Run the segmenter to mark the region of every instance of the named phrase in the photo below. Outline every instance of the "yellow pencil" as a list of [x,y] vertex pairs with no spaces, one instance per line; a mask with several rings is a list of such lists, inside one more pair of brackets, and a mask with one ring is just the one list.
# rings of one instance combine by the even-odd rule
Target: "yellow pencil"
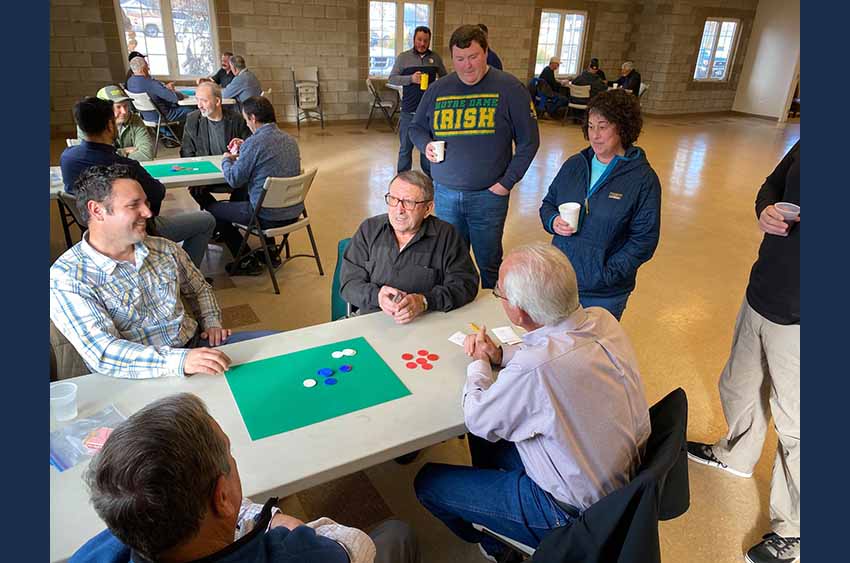
[[469,323],[469,327],[475,332],[480,332],[480,328],[475,324],[473,323]]

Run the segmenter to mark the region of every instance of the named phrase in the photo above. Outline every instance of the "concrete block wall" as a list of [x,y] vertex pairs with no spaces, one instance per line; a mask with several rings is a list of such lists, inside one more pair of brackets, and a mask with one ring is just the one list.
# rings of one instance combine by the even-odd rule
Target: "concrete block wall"
[[[451,33],[458,25],[484,23],[489,27],[491,44],[501,57],[506,70],[526,82],[532,75],[541,10],[545,9],[582,10],[588,12],[588,26],[582,64],[586,65],[591,57],[599,58],[608,78],[616,78],[622,61],[632,59],[650,88],[641,102],[647,114],[667,114],[731,110],[759,0],[434,0],[434,48],[452,71],[448,45]],[[329,121],[366,119],[371,101],[364,82],[368,71],[368,0],[214,0],[220,48],[242,54],[270,94],[280,121],[294,121],[296,112],[291,66],[319,66],[325,116]],[[102,85],[123,81],[126,67],[122,58],[113,0],[51,0],[50,47],[51,127],[55,137],[73,133],[72,105],[83,95],[93,95]],[[739,18],[742,24],[730,79],[720,83],[698,83],[691,80],[705,18],[710,16]]]
[[[633,17],[632,41],[627,56],[634,61],[644,81],[650,85],[642,100],[642,107],[648,114],[673,114],[728,111],[732,109],[755,15],[758,0],[699,0],[694,2],[641,0]],[[728,79],[722,82],[694,82],[693,75],[704,25],[706,17],[727,17],[740,19],[739,37]]]
[[103,86],[123,78],[124,70],[113,4],[112,0],[51,0],[50,19],[50,116],[52,133],[57,136],[77,136],[72,113],[73,106],[81,97],[93,95]]

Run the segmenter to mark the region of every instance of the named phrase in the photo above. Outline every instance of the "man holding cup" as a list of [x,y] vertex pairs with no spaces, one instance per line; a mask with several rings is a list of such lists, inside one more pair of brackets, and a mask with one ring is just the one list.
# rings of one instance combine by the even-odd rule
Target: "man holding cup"
[[723,470],[738,477],[750,477],[760,457],[771,414],[779,441],[772,477],[770,499],[771,531],[746,553],[746,561],[753,563],[778,563],[798,560],[800,552],[800,293],[800,145],[799,140],[763,184],[758,193],[755,205],[759,228],[765,233],[736,322],[731,354],[720,377],[719,389],[728,431],[725,437],[713,443],[688,442],[688,456],[692,461]]
[[430,86],[423,97],[409,130],[410,139],[432,164],[431,170],[436,192],[435,207],[436,215],[454,226],[467,244],[471,243],[481,275],[482,287],[489,290],[495,286],[502,257],[502,236],[507,213],[510,190],[524,175],[535,155],[539,145],[539,133],[532,101],[526,87],[512,75],[487,66],[487,35],[478,26],[464,25],[455,30],[449,41],[455,72]]
[[[397,173],[411,170],[413,145],[408,134],[408,130],[429,82],[433,83],[437,77],[444,77],[447,73],[443,62],[438,54],[430,50],[431,30],[426,26],[417,26],[414,32],[413,48],[399,54],[391,71],[388,83],[394,85],[403,87],[403,91],[399,121],[399,132],[400,144],[397,167]],[[420,167],[424,173],[430,175],[430,164],[424,153],[420,153]]]

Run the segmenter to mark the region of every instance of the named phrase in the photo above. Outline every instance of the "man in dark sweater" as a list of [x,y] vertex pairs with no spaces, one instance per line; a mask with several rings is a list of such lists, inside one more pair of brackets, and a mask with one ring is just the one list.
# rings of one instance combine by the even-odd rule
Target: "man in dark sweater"
[[[430,50],[431,32],[427,26],[420,26],[415,29],[413,48],[399,54],[391,71],[388,83],[403,87],[403,91],[399,121],[399,130],[400,146],[397,167],[397,173],[412,169],[412,156],[413,144],[410,139],[408,133],[409,126],[421,101],[424,91],[420,86],[423,74],[427,74],[429,83],[433,83],[438,77],[444,77],[447,73],[442,60],[438,54]],[[420,167],[424,173],[430,175],[430,164],[424,154],[420,152]]]
[[345,252],[340,274],[340,294],[362,314],[382,310],[400,324],[409,322],[428,310],[449,311],[460,307],[475,299],[478,288],[478,276],[469,254],[468,247],[450,224],[430,215],[433,209],[434,189],[430,178],[417,171],[400,172],[391,182],[385,198],[388,212],[368,219],[362,223]]
[[226,51],[221,54],[221,66],[216,73],[208,77],[198,79],[197,84],[199,85],[205,82],[212,82],[216,84],[221,88],[225,88],[234,78],[230,65],[230,59],[234,54]]
[[[526,87],[514,76],[488,66],[486,60],[488,49],[486,34],[477,26],[465,25],[456,29],[449,40],[455,71],[429,88],[423,97],[409,131],[410,138],[432,163],[431,170],[436,192],[435,209],[437,216],[453,225],[463,239],[472,246],[481,276],[483,288],[490,289],[495,286],[502,257],[502,236],[507,213],[510,190],[523,177],[539,147],[539,132],[532,101]],[[436,141],[444,143],[444,158],[439,160],[434,146]]]
[[136,161],[119,155],[113,143],[117,132],[111,101],[90,97],[79,101],[74,108],[74,116],[78,126],[86,134],[86,139],[76,146],[67,148],[59,158],[66,193],[75,194],[75,184],[82,171],[94,165],[124,164],[128,166],[133,177],[142,187],[148,199],[148,204],[153,214],[153,227],[158,235],[176,242],[183,241],[183,249],[190,257],[196,267],[200,267],[215,225],[215,218],[206,211],[185,212],[164,217],[159,215],[162,202],[165,197],[165,186],[154,178]]
[[616,82],[618,87],[631,91],[635,95],[640,96],[641,75],[634,67],[634,63],[630,61],[627,61],[622,64],[621,71],[621,75]]
[[688,456],[693,461],[723,470],[739,477],[750,477],[761,453],[771,414],[779,440],[771,484],[770,503],[771,532],[747,552],[746,560],[751,563],[778,563],[798,561],[800,552],[800,218],[786,220],[775,206],[778,202],[800,204],[800,145],[799,140],[762,185],[756,200],[756,212],[760,229],[765,233],[757,260],[752,268],[745,298],[737,318],[731,354],[721,375],[719,385],[722,405],[728,428],[726,437],[712,444],[688,442]]
[[590,64],[587,69],[573,79],[572,84],[580,86],[588,85],[591,87],[590,92],[590,97],[593,98],[599,93],[607,90],[607,86],[603,80],[599,75],[598,60],[592,58]]

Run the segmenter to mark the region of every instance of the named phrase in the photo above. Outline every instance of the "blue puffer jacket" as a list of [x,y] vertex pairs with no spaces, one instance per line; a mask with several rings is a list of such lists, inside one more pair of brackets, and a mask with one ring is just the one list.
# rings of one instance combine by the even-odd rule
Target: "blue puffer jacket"
[[[589,186],[591,163],[595,153],[588,147],[565,162],[550,186],[539,211],[543,227],[554,236],[552,243],[569,257],[576,272],[580,295],[591,297],[609,297],[629,293],[634,289],[637,271],[640,265],[651,258],[658,244],[660,227],[661,185],[641,148],[630,147],[623,157],[617,156],[600,179],[598,187],[584,206]],[[583,205],[578,233],[569,237],[555,234],[552,227],[559,205],[567,202],[577,202]]]

